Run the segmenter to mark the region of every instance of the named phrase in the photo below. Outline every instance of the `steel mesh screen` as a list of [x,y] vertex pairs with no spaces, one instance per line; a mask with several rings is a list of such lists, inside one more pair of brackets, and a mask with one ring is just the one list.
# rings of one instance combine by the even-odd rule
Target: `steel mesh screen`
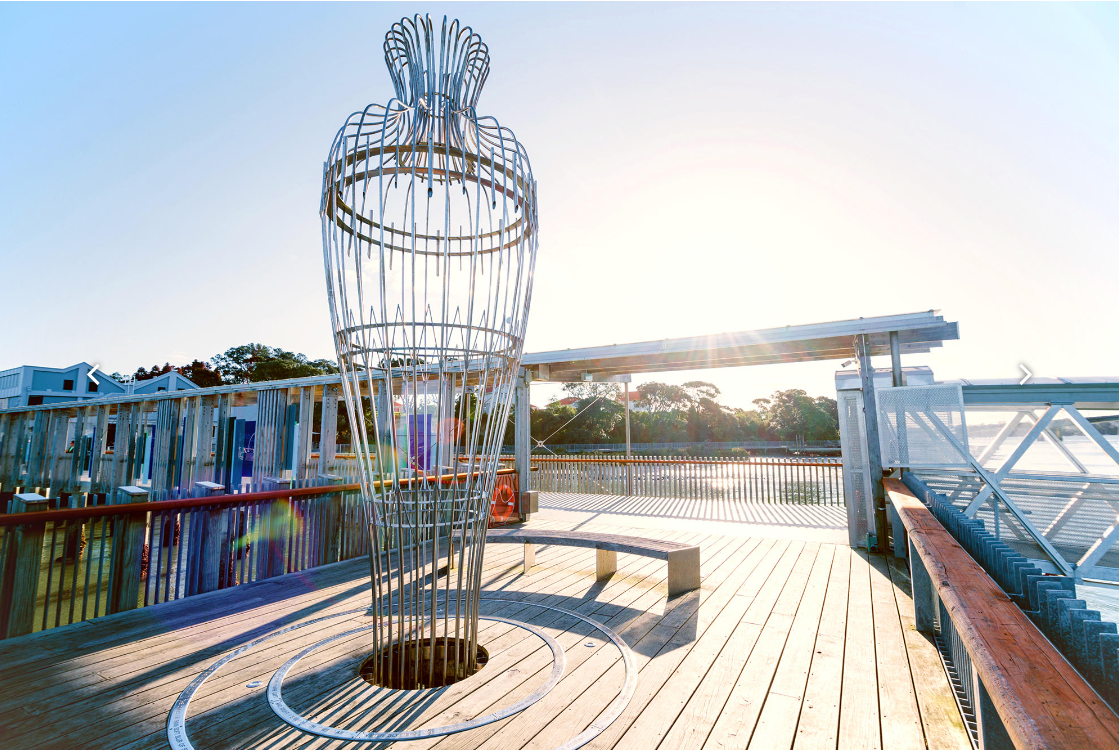
[[887,388],[875,391],[883,466],[898,467],[968,466],[968,443],[961,387],[957,385],[935,385]]
[[842,446],[844,491],[848,501],[849,536],[854,544],[862,543],[870,530],[870,519],[872,515],[867,512],[868,505],[866,453],[863,446],[865,432],[862,418],[862,404],[861,393],[848,391],[837,394],[839,404],[841,439]]

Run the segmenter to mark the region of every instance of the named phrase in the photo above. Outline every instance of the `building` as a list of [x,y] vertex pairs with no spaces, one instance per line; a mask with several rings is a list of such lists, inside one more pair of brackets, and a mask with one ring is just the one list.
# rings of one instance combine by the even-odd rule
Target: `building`
[[117,396],[179,390],[189,390],[199,388],[192,382],[174,370],[151,380],[122,384],[99,370],[90,377],[93,366],[83,361],[68,367],[56,368],[28,365],[0,371],[0,409],[80,401]]

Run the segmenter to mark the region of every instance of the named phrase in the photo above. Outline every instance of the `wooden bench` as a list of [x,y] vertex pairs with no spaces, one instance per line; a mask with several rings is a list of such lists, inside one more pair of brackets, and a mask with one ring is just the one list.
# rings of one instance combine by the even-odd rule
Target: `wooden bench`
[[982,748],[1045,748],[1083,750],[1090,748],[1119,748],[1119,718],[998,585],[956,541],[925,506],[899,480],[887,479],[883,483],[906,534],[917,629],[931,633],[937,605],[944,608],[972,666],[973,684],[968,686],[974,701]]
[[608,577],[617,570],[617,556],[619,552],[666,560],[668,564],[668,592],[670,596],[700,588],[700,546],[637,537],[589,532],[524,529],[493,529],[488,532],[487,543],[524,543],[524,573],[528,573],[535,561],[535,544],[541,544],[593,548],[597,551],[596,573],[599,580]]

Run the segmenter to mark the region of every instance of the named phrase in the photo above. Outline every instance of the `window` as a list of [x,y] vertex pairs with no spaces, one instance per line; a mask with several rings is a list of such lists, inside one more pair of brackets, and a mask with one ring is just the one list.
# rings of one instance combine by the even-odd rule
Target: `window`
[[74,380],[70,379],[65,379],[63,382],[63,391],[74,391]]
[[43,396],[39,395],[33,395],[28,397],[28,406],[37,406],[43,404]]
[[89,379],[87,386],[87,392],[93,393],[98,391],[98,384]]
[[166,391],[166,388],[164,387],[157,387],[157,392],[161,392]]

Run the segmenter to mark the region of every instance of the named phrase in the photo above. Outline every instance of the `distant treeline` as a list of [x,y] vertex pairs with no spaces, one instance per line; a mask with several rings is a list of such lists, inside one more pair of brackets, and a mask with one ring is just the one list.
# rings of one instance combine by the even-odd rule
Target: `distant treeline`
[[[837,405],[834,399],[822,396],[813,398],[801,389],[777,391],[771,397],[753,400],[753,409],[732,408],[718,403],[720,391],[715,385],[702,381],[693,381],[680,386],[654,382],[642,384],[630,414],[631,441],[635,443],[720,442],[759,440],[839,440]],[[576,383],[563,386],[569,398],[554,401],[545,408],[533,410],[531,418],[532,437],[548,444],[599,444],[625,442],[624,405],[618,385],[601,383]],[[509,433],[505,442],[513,442]]]

